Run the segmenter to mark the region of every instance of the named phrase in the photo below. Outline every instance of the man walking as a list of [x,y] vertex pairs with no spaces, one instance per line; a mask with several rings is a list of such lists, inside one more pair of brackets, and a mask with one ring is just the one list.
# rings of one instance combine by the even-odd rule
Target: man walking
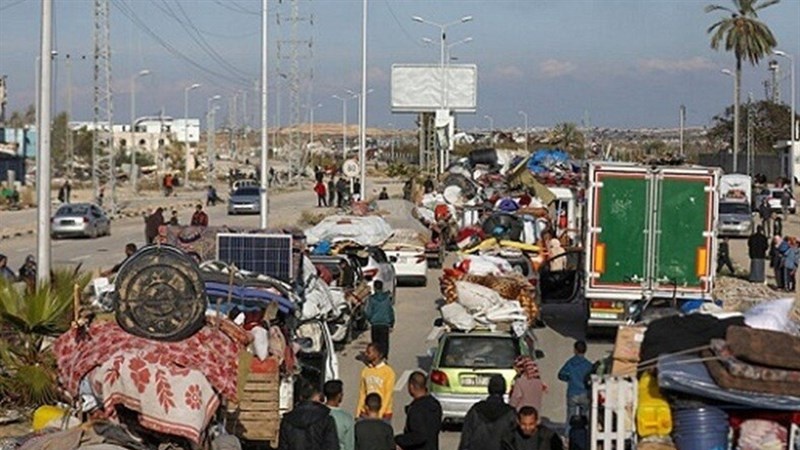
[[771,232],[771,224],[772,212],[768,202],[768,198],[764,198],[759,206],[759,213],[761,220],[761,224],[766,233],[771,234],[775,234]]
[[341,208],[344,204],[346,200],[345,201],[346,194],[347,196],[348,187],[347,183],[343,177],[340,177],[336,184],[337,202],[337,207]]
[[381,405],[381,397],[376,393],[372,393],[367,395],[365,402],[365,410],[367,415],[360,420],[355,426],[355,446],[356,450],[395,450],[394,434],[391,425],[382,420],[380,415]]
[[575,342],[574,347],[574,356],[567,360],[558,373],[558,379],[568,383],[567,390],[567,423],[568,425],[573,414],[579,416],[588,414],[589,408],[589,394],[586,384],[586,380],[592,369],[592,364],[585,356],[587,349],[585,341],[580,340]]
[[279,432],[279,450],[340,450],[335,421],[331,415],[329,408],[320,403],[320,393],[312,384],[306,381],[302,381],[297,391],[300,401],[294,406],[293,410],[286,414],[281,421]]
[[377,393],[381,398],[383,403],[380,412],[380,417],[385,420],[390,421],[392,417],[393,401],[393,392],[396,376],[394,370],[385,362],[385,350],[378,344],[373,342],[368,345],[365,354],[367,365],[361,372],[358,403],[356,416],[361,417],[365,416],[366,412],[364,408],[366,396],[371,393]]
[[458,450],[500,450],[503,437],[512,432],[516,424],[516,415],[513,407],[505,403],[503,396],[506,391],[506,381],[502,375],[496,374],[489,379],[488,389],[489,397],[477,403],[470,408],[465,418]]
[[539,424],[539,415],[537,410],[529,406],[521,408],[517,415],[517,425],[514,430],[503,438],[501,450],[563,450],[563,444],[559,436],[550,429]]
[[764,234],[762,226],[757,226],[756,231],[748,239],[748,251],[750,259],[750,270],[749,281],[756,283],[765,283],[765,268],[766,254],[769,248],[769,243],[767,238]]
[[406,423],[403,433],[395,436],[395,442],[401,450],[439,450],[439,436],[442,420],[442,408],[438,401],[430,395],[427,389],[427,377],[423,372],[415,371],[410,375],[408,383],[408,393],[413,399],[411,403],[406,406]]
[[325,397],[326,405],[330,410],[330,414],[334,419],[336,426],[336,430],[339,442],[339,450],[355,450],[354,418],[349,413],[340,408],[343,398],[343,384],[341,380],[329,380],[324,384],[323,391]]
[[371,341],[380,345],[384,349],[387,359],[389,354],[389,338],[390,332],[395,323],[395,316],[390,293],[383,291],[383,284],[381,280],[374,280],[374,293],[369,296],[367,302],[365,310],[365,316],[370,325],[371,333]]
[[730,256],[729,244],[729,240],[726,236],[718,245],[717,266],[717,274],[721,273],[722,269],[727,266],[732,276],[735,272]]
[[331,175],[331,176],[327,183],[328,204],[331,208],[334,204],[336,196],[335,192],[336,188],[333,175]]

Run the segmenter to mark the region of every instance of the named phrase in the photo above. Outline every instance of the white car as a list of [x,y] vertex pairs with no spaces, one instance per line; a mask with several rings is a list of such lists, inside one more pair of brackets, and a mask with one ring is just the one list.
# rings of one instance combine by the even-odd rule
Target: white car
[[[761,198],[767,198],[770,209],[774,212],[778,211],[782,211],[782,204],[783,188],[772,187],[774,188],[765,189],[760,195]],[[796,200],[792,197],[790,198],[789,211],[793,215],[796,211]]]
[[393,299],[396,299],[396,291],[397,281],[395,273],[395,269],[382,248],[378,247],[368,246],[363,248],[345,250],[345,252],[354,256],[361,267],[361,272],[372,290],[374,291],[374,280],[381,280],[383,284],[383,290],[391,292]]
[[382,248],[394,268],[398,284],[414,285],[419,286],[427,286],[427,280],[428,263],[426,255],[424,243],[416,237],[417,233],[412,230],[396,230],[395,234],[385,243],[383,244]]

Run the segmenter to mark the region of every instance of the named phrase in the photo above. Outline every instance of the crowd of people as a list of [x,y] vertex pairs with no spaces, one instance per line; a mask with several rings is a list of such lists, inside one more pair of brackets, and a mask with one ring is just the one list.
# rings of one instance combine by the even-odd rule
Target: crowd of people
[[[331,174],[327,182],[325,180],[325,172],[320,166],[314,167],[315,179],[313,190],[317,198],[317,207],[333,207],[335,205],[340,208],[352,201],[356,201],[360,200],[361,184],[358,178],[352,180],[352,184],[342,175],[337,180],[335,174]],[[388,192],[385,197],[388,198]]]
[[[280,427],[279,450],[438,450],[442,421],[442,408],[438,401],[428,390],[428,377],[423,371],[415,371],[409,376],[406,388],[412,400],[405,408],[406,420],[402,433],[394,435],[392,426],[393,388],[396,380],[394,371],[385,358],[387,351],[383,343],[372,341],[367,347],[363,357],[366,366],[361,373],[358,390],[358,402],[354,415],[340,408],[344,397],[344,383],[340,380],[327,381],[322,390],[304,381],[299,381],[296,389],[298,401],[293,410],[284,416]],[[503,396],[509,392],[505,377],[499,374],[493,375],[489,380],[486,399],[478,402],[469,409],[464,421],[458,450],[563,450],[563,441],[555,431],[541,424],[540,415],[542,396],[548,387],[540,378],[537,364],[528,356],[519,356],[514,365],[517,375],[511,388],[508,404]],[[566,362],[559,372],[558,379],[568,383],[567,395],[568,413],[572,419],[587,414],[589,403],[587,380],[593,366],[585,357],[586,343],[578,340],[575,344],[575,355]]]
[[[750,261],[749,281],[756,283],[766,283],[766,272],[767,264],[773,272],[775,281],[775,288],[789,292],[795,292],[797,268],[800,264],[800,243],[797,238],[782,234],[782,222],[780,217],[762,216],[761,224],[756,227],[755,231],[748,239],[748,254]],[[733,275],[735,271],[730,256],[729,239],[725,238],[719,243],[718,251],[717,270],[719,274],[726,267]],[[772,231],[772,237],[768,239],[767,234],[770,227]]]

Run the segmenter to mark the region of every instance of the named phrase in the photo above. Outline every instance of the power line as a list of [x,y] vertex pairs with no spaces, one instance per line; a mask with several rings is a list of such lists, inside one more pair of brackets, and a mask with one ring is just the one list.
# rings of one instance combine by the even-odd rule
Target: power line
[[231,11],[243,14],[250,15],[259,16],[262,14],[259,12],[250,10],[238,4],[232,0],[226,0],[226,2],[219,0],[213,0],[215,4],[220,6]]
[[254,75],[244,73],[248,76],[243,76],[244,71],[232,65],[219,54],[206,40],[202,35],[202,33],[194,24],[179,2],[175,1],[177,7],[183,18],[179,17],[166,0],[161,0],[164,6],[160,6],[155,0],[151,0],[154,6],[179,23],[196,45],[214,61],[221,67],[230,73],[234,77],[241,79],[243,81],[248,80]]
[[4,11],[25,2],[27,0],[17,0],[9,3],[5,5],[0,7],[0,11]]
[[392,8],[390,3],[388,0],[384,0],[384,4],[385,3],[390,13],[394,20],[400,28],[403,34],[411,41],[418,46],[423,47],[419,40],[414,38],[406,29],[403,24],[400,20],[396,15]]
[[157,34],[132,10],[121,0],[111,0],[114,6],[137,27],[154,40],[159,45],[175,57],[182,60],[207,75],[204,79],[213,84],[219,86],[218,81],[208,76],[217,78],[238,86],[249,86],[249,82],[245,85],[241,80],[208,68],[189,57],[163,39]]

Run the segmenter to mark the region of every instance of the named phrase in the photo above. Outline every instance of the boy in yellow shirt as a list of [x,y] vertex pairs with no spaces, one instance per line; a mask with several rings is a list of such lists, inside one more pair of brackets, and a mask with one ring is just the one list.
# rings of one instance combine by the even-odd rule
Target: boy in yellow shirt
[[371,393],[377,393],[381,398],[381,408],[378,416],[385,420],[391,420],[392,416],[393,402],[393,392],[396,376],[394,370],[385,362],[385,350],[377,343],[372,343],[368,344],[365,354],[367,365],[361,372],[359,387],[359,395],[356,417],[365,417],[367,414],[365,403],[366,396]]

